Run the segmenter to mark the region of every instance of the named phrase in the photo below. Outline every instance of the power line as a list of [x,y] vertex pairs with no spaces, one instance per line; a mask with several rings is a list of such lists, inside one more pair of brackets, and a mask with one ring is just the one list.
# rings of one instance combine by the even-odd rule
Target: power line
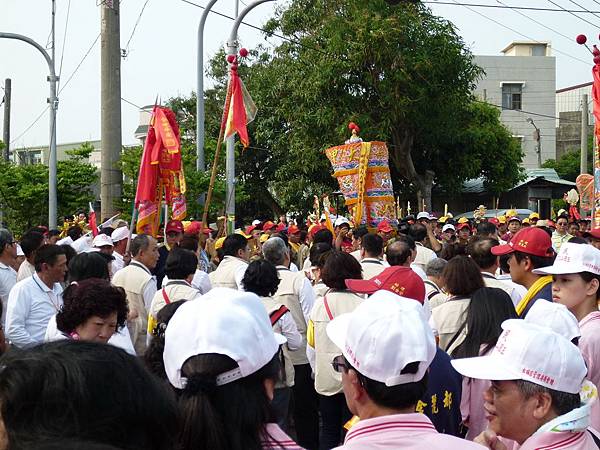
[[[590,10],[582,6],[573,0],[569,0],[570,2],[574,4],[578,7],[587,11],[589,11]],[[600,16],[597,14],[590,11],[593,14],[597,17],[600,18]]]
[[123,55],[124,57],[128,56],[130,43],[135,33],[144,11],[149,1],[150,0],[146,0],[144,4],[141,9],[131,33],[124,50],[123,51]]
[[[575,10],[567,9],[559,7],[561,9],[549,8],[535,7],[513,6],[502,6],[490,4],[472,3],[460,3],[447,1],[429,0],[425,0],[421,3],[429,4],[433,4],[454,6],[454,5],[475,7],[480,8],[505,9],[513,8],[520,10],[538,11],[551,12],[559,12],[561,13],[568,12],[586,14],[593,14],[600,13],[600,10],[596,11],[586,10]],[[595,2],[599,4],[599,2]]]
[[48,110],[49,109],[49,105],[48,104],[41,112],[30,124],[24,131],[15,138],[11,140],[10,145],[12,147],[14,143],[22,137],[40,120]]
[[[559,5],[552,0],[546,0],[550,3],[565,11],[575,17],[597,28],[597,25],[592,22],[588,21],[588,20],[581,17],[571,11],[569,11]],[[587,11],[593,14],[595,14],[588,10]]]
[[78,64],[70,75],[65,83],[60,89],[57,94],[59,94],[64,90],[75,75],[85,60],[89,55],[98,41],[100,37],[100,34],[98,34]]
[[[456,0],[451,0],[454,4],[462,6],[474,13],[486,19],[495,23],[500,26],[509,30],[527,39],[537,43],[541,43],[541,42],[514,29],[478,11],[464,4],[460,3]],[[590,65],[588,62],[574,56],[566,52],[561,51],[554,47],[554,51],[575,60],[585,64],[589,67]]]
[[66,39],[69,21],[70,12],[71,0],[69,0],[67,10],[67,12],[63,37],[62,47],[60,61],[58,77],[58,83],[60,86],[60,77],[62,73],[63,60],[65,51],[66,43]]

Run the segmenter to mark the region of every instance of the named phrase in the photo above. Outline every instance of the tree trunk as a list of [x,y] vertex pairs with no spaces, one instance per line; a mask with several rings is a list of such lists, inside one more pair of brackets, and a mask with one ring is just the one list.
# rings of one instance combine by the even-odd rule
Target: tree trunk
[[270,208],[276,217],[278,217],[285,214],[285,212],[265,186],[265,189],[261,190],[262,196],[261,200]]
[[392,130],[392,149],[390,152],[390,161],[394,166],[400,175],[414,184],[417,190],[417,197],[418,205],[416,210],[420,212],[423,208],[423,199],[425,202],[425,211],[431,211],[432,205],[432,198],[431,200],[433,181],[436,172],[427,169],[423,175],[417,173],[413,163],[411,152],[414,140],[414,136],[406,131]]

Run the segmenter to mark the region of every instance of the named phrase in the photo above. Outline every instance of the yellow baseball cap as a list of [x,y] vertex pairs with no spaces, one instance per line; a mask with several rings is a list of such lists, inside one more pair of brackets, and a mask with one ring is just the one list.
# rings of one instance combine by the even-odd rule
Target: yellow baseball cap
[[265,233],[260,236],[260,243],[264,243],[265,241],[269,239],[270,235]]
[[441,216],[438,220],[439,223],[447,223],[445,222],[449,219],[448,218],[447,216]]
[[218,239],[215,242],[214,246],[215,250],[222,248],[224,241],[226,238],[227,237],[222,237]]
[[458,224],[468,223],[468,219],[465,217],[460,217],[458,220]]
[[503,216],[498,216],[497,218],[499,222],[499,223],[504,224],[506,223],[506,216],[502,215]]
[[540,217],[539,213],[535,212],[534,212],[530,214],[529,217],[530,221],[532,219],[540,219]]

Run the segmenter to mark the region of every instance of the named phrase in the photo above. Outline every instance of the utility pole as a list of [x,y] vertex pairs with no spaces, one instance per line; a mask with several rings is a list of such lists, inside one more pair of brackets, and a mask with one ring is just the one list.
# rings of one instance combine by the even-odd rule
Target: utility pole
[[587,173],[587,166],[588,144],[588,130],[589,126],[588,119],[588,94],[582,94],[581,125],[581,142],[580,169],[580,173],[583,174]]
[[103,0],[101,7],[101,178],[101,218],[112,217],[115,212],[115,200],[120,199],[122,191],[122,174],[116,163],[120,160],[122,147],[121,132],[121,68],[119,0]]
[[5,146],[4,151],[4,157],[5,161],[9,161],[10,127],[11,99],[11,78],[6,78],[4,86],[4,108],[3,141]]
[[[227,234],[231,234],[235,228],[235,144],[235,135],[231,135],[226,141],[226,197],[225,214],[226,218],[225,227]],[[237,55],[238,51],[237,34],[236,32],[235,40],[227,42],[227,50],[228,55]],[[236,20],[239,13],[239,0],[234,0],[234,10]]]

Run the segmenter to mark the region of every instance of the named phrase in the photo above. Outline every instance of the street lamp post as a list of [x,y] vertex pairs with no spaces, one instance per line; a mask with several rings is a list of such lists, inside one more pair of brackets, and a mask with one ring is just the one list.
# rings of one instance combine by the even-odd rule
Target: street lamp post
[[[226,180],[227,184],[226,197],[226,210],[227,221],[235,223],[235,153],[234,151],[235,139],[233,135],[226,140]],[[240,25],[247,14],[254,8],[259,5],[273,0],[257,0],[247,5],[236,18],[231,30],[229,38],[227,42],[227,55],[237,55],[238,51],[238,30]]]
[[50,134],[49,169],[49,191],[48,195],[49,207],[48,224],[50,229],[56,228],[57,222],[57,162],[56,139],[56,112],[58,107],[57,88],[57,84],[58,78],[55,73],[55,68],[54,61],[43,47],[32,39],[26,36],[18,34],[0,32],[0,38],[12,39],[24,41],[37,49],[42,54],[48,65],[50,73],[48,80],[50,84],[50,94],[48,101],[50,110],[49,125]]
[[204,77],[203,50],[203,39],[205,24],[209,13],[217,0],[210,0],[202,14],[198,28],[197,68],[197,103],[196,107],[197,119],[196,133],[197,155],[197,172],[205,171],[204,138],[205,115],[204,100],[204,90],[203,85]]
[[536,142],[536,150],[538,162],[538,168],[542,168],[541,146],[541,138],[540,129],[536,126],[534,122],[531,118],[527,118],[527,122],[531,124],[534,128],[535,129],[533,135],[534,139]]

